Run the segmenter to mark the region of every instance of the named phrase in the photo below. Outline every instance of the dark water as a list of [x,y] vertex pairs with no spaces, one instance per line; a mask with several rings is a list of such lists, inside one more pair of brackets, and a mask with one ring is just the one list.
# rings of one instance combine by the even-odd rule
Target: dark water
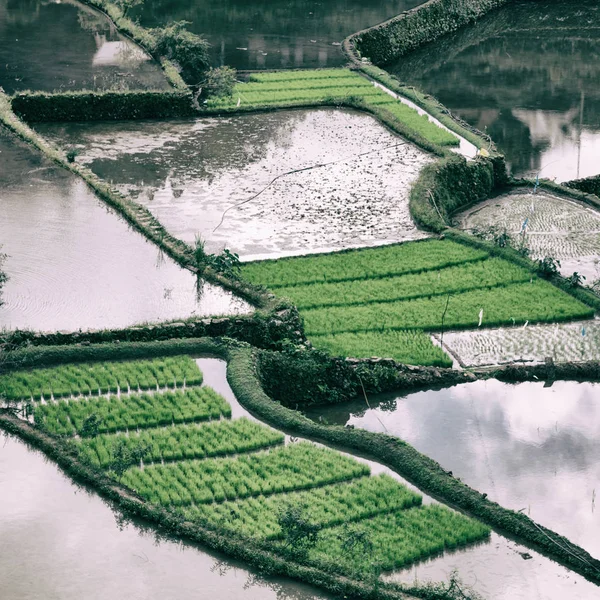
[[190,29],[205,36],[212,45],[211,53],[212,63],[216,66],[226,64],[239,69],[338,67],[346,62],[340,47],[342,40],[350,34],[383,21],[420,4],[424,0],[382,0],[370,3],[359,0],[225,0],[218,2],[207,0],[154,0],[133,11],[133,15],[140,15],[142,25],[153,27],[164,25],[171,21],[185,20],[191,22]]
[[515,176],[556,178],[561,181],[600,173],[600,6],[596,0],[518,0],[506,7],[489,15],[477,24],[444,38],[387,68],[402,79],[434,95],[455,112],[480,129],[487,131],[505,154]]
[[315,410],[310,416],[323,418],[332,423],[348,423],[373,431],[383,431],[401,438],[438,462],[466,483],[507,508],[524,511],[537,522],[556,531],[587,550],[596,557],[600,556],[600,384],[591,383],[556,382],[551,388],[540,383],[506,384],[491,380],[465,384],[446,389],[370,399],[371,410],[365,410],[365,402]]
[[119,34],[103,15],[73,0],[54,1],[48,0],[0,0],[0,86],[8,93],[25,90],[38,90],[42,91],[92,89],[160,89],[168,87],[160,67],[131,42]]
[[8,257],[3,268],[10,277],[2,292],[3,304],[0,308],[0,327],[42,330],[68,330],[122,327],[141,322],[183,318],[195,315],[224,314],[249,311],[250,306],[218,287],[203,283],[197,289],[196,278],[189,272],[179,267],[96,198],[83,182],[63,169],[56,167],[0,129],[0,245]]

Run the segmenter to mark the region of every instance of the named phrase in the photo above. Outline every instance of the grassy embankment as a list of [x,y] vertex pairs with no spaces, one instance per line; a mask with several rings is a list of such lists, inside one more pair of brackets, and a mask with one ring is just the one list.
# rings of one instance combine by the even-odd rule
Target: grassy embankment
[[[231,409],[226,400],[206,386],[199,387],[203,376],[190,358],[180,357],[172,359],[86,364],[12,372],[0,378],[0,392],[20,402],[34,402],[34,424],[77,450],[80,460],[103,469],[147,502],[165,508],[200,526],[208,525],[230,535],[242,535],[290,559],[287,537],[277,516],[296,506],[310,522],[320,528],[316,545],[297,560],[335,575],[358,576],[393,568],[402,566],[442,551],[488,538],[489,529],[478,522],[440,506],[421,506],[421,496],[388,476],[371,477],[369,466],[341,453],[306,441],[283,445],[283,434],[244,418],[231,420]],[[347,552],[344,540],[350,523],[368,536],[372,549],[367,561],[363,552]],[[204,420],[209,423],[180,424]],[[66,388],[74,395],[66,397]]]
[[449,240],[427,240],[383,247],[248,263],[243,266],[243,275],[254,284],[263,285],[296,303],[304,320],[306,334],[315,346],[342,355],[359,357],[386,356],[408,364],[451,366],[451,362],[441,349],[433,345],[425,332],[446,329],[465,329],[483,327],[541,322],[551,322],[592,317],[594,310],[523,267],[490,255],[484,249],[466,246]]

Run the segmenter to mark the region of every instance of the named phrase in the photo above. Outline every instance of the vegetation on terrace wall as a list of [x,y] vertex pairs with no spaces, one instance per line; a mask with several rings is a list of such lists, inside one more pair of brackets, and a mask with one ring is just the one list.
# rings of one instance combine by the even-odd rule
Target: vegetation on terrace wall
[[495,8],[506,5],[511,0],[430,0],[423,5],[402,14],[386,22],[351,36],[349,42],[361,57],[368,57],[374,64],[381,65],[389,63],[424,44],[434,41],[442,36],[476,20]]
[[600,197],[600,175],[592,177],[570,181],[563,184],[564,186],[584,192],[588,194],[593,194],[596,196]]

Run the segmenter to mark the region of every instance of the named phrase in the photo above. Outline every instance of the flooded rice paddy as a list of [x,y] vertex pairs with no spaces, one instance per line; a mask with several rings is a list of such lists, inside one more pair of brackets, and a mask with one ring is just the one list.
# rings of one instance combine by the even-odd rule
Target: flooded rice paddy
[[167,89],[168,85],[159,66],[141,49],[119,33],[103,14],[73,0],[54,1],[40,0],[15,1],[11,0],[0,0],[0,86],[9,94],[25,90],[47,91],[120,89]]
[[566,0],[519,0],[493,12],[480,21],[419,50],[387,68],[401,79],[437,97],[455,113],[491,136],[505,155],[514,176],[554,178],[560,182],[600,173],[600,164],[597,159],[600,149],[600,9],[597,0],[582,0],[575,4]]
[[423,166],[433,160],[429,155],[391,133],[370,116],[347,110],[322,109],[290,111],[219,118],[154,122],[39,125],[38,130],[55,141],[75,146],[80,152],[79,159],[101,177],[149,208],[170,233],[190,243],[200,234],[210,252],[220,251],[227,246],[244,258],[283,255],[379,244],[422,237],[408,211],[408,190]]
[[600,255],[600,212],[589,205],[567,198],[540,191],[533,193],[533,189],[525,189],[496,197],[479,204],[458,215],[456,220],[461,228],[469,230],[480,229],[495,225],[506,229],[516,241],[517,246],[522,240],[530,251],[530,257],[536,260],[546,257],[552,257],[560,261],[562,274],[569,277],[574,271],[585,277],[585,284],[589,285],[600,278],[598,259]]
[[537,522],[563,535],[595,556],[600,556],[600,512],[597,505],[600,477],[600,385],[593,383],[556,382],[550,388],[536,382],[512,385],[490,380],[464,384],[445,389],[369,398],[370,410],[363,401],[336,407],[324,407],[311,412],[312,418],[325,418],[329,423],[349,424],[372,431],[384,432],[399,437],[439,463],[468,485],[505,507],[523,511]]
[[195,276],[177,265],[98,200],[82,181],[44,159],[0,129],[0,153],[2,164],[0,175],[0,241],[3,253],[8,255],[4,268],[9,278],[3,289],[3,304],[0,308],[0,327],[40,330],[44,331],[113,328],[127,326],[142,322],[221,314],[248,312],[252,307],[220,288],[203,282],[198,283]]
[[206,37],[211,44],[211,59],[213,66],[228,65],[240,69],[275,69],[331,67],[340,66],[348,62],[341,50],[341,41],[350,34],[383,21],[420,4],[424,0],[382,0],[376,3],[367,3],[357,0],[273,0],[249,3],[244,0],[227,0],[215,3],[208,0],[154,0],[134,9],[131,14],[140,18],[142,25],[149,27],[164,26],[170,21],[189,20],[191,30]]

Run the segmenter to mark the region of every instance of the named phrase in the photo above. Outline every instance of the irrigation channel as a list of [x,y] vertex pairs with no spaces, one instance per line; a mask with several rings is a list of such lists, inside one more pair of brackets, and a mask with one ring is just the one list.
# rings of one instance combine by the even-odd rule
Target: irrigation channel
[[514,176],[555,178],[559,182],[600,174],[600,164],[597,159],[600,148],[600,63],[597,58],[600,51],[600,8],[595,0],[582,0],[575,5],[567,0],[516,0],[505,7],[491,13],[476,23],[418,50],[386,68],[401,79],[437,97],[446,106],[473,125],[488,133],[505,155]]

